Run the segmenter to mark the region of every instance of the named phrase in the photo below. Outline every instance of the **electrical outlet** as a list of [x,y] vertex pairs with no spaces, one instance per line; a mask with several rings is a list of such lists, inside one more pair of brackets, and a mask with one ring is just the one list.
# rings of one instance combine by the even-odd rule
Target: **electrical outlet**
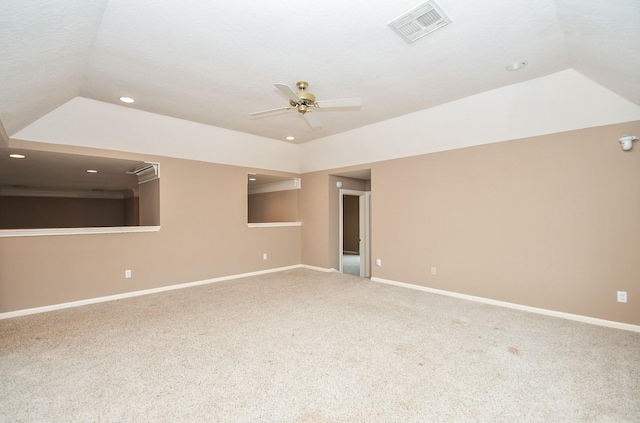
[[617,291],[617,301],[621,303],[627,303],[627,292],[625,291]]
[[263,256],[263,260],[267,260],[267,253],[264,253]]
[[436,267],[431,267],[431,275],[436,275]]
[[375,264],[376,262],[376,266],[382,266],[382,260],[378,258],[377,260],[376,258]]
[[126,270],[125,271],[125,278],[132,278],[132,271],[128,269]]

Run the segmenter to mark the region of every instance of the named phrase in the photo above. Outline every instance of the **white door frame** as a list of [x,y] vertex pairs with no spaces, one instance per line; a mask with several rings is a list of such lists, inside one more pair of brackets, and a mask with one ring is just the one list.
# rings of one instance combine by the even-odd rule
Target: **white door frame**
[[339,272],[343,273],[343,265],[342,261],[343,249],[344,216],[343,215],[343,196],[348,195],[359,196],[359,231],[360,271],[360,277],[370,277],[371,273],[370,230],[370,206],[371,192],[358,190],[340,189],[339,192],[339,247],[338,251],[339,255]]

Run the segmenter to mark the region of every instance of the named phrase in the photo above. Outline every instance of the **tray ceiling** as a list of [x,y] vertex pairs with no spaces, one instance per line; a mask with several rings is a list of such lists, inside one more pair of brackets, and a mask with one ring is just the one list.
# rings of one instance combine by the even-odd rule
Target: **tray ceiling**
[[[238,0],[233,2],[146,0],[131,2],[119,0],[35,0],[27,2],[12,0],[0,4],[0,118],[10,136],[76,96],[122,105],[117,98],[130,95],[137,102],[124,106],[284,141],[286,135],[296,136],[295,142],[305,142],[375,123],[489,90],[572,68],[635,104],[640,104],[640,5],[639,1],[589,2],[574,0],[504,0],[492,2],[437,0],[452,23],[408,45],[386,24],[421,3],[408,0],[393,1],[369,0],[311,2]],[[287,106],[287,100],[272,84],[282,82],[294,87],[297,80],[306,80],[318,100],[354,97],[362,98],[362,107],[341,111],[317,111],[322,127],[314,130],[292,110],[254,118],[247,116],[251,112]],[[528,61],[528,66],[516,72],[505,71],[505,66],[516,61]]]

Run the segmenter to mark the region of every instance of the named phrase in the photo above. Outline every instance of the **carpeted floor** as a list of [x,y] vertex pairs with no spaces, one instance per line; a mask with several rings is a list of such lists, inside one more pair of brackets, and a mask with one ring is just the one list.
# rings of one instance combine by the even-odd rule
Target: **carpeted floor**
[[0,321],[0,422],[131,421],[206,422],[640,422],[640,334],[569,321],[376,283],[347,275],[300,269]]
[[343,254],[342,259],[343,268],[342,269],[343,273],[355,276],[360,276],[360,255],[354,254]]

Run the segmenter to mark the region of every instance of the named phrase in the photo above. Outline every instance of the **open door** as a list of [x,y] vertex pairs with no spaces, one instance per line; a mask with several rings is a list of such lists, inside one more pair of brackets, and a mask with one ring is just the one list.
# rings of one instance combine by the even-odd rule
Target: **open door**
[[[362,277],[371,277],[370,226],[371,191],[363,191],[339,189],[339,205],[340,211],[339,236],[340,272]],[[357,230],[355,242],[357,243],[355,248],[347,235],[347,245],[345,245],[345,234],[349,234]],[[345,207],[345,204],[353,204],[352,200],[356,200],[357,210],[352,212],[350,207]],[[356,219],[350,214],[356,212]]]
[[370,278],[371,276],[370,227],[371,229],[370,220],[370,212],[371,192],[369,191],[359,197],[359,215],[360,251],[360,276],[363,277]]

